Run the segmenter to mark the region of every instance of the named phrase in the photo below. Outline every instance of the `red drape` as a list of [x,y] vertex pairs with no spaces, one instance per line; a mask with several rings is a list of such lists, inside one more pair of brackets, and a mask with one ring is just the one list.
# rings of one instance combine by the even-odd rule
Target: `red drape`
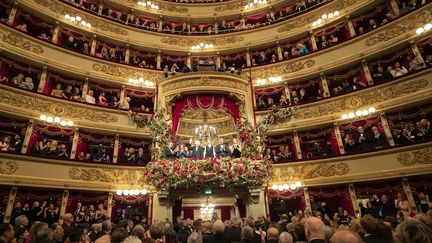
[[238,107],[234,100],[228,98],[221,95],[193,95],[184,98],[176,102],[172,109],[172,130],[174,134],[177,131],[182,114],[188,109],[197,110],[197,109],[206,110],[210,109],[215,110],[223,109],[229,113],[232,117],[234,121],[240,120],[240,112]]

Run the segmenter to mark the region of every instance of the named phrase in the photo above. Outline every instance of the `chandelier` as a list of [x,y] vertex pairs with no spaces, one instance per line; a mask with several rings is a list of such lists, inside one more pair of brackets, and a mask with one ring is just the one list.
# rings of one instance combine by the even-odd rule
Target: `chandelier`
[[129,190],[118,190],[116,191],[116,195],[120,196],[124,195],[125,196],[129,196],[129,195],[133,196],[146,195],[148,191],[145,189],[137,190],[139,189],[131,189]]
[[75,23],[82,26],[82,27],[91,28],[92,26],[92,25],[84,20],[79,16],[74,16],[69,14],[65,14],[65,19],[73,23]]
[[277,191],[284,192],[282,191],[286,191],[295,192],[296,191],[302,187],[302,183],[300,181],[296,181],[289,184],[280,184],[282,185],[274,184],[271,188],[272,190]]
[[347,114],[342,114],[341,118],[343,119],[341,120],[346,120],[356,118],[361,118],[365,117],[369,115],[371,115],[376,112],[376,109],[374,107],[370,107],[370,108],[362,110],[360,109],[354,112],[351,112]]
[[323,23],[330,21],[334,18],[338,17],[340,13],[338,12],[340,11],[335,11],[332,13],[325,13],[318,19],[312,23],[312,26],[315,27],[321,25]]
[[200,212],[202,216],[208,217],[206,218],[212,217],[215,207],[215,205],[213,204],[209,204],[208,201],[209,198],[206,199],[206,204],[201,204]]
[[204,112],[203,117],[203,125],[200,125],[195,128],[195,137],[199,140],[205,140],[212,139],[216,137],[216,127],[207,124],[207,114],[208,113]]

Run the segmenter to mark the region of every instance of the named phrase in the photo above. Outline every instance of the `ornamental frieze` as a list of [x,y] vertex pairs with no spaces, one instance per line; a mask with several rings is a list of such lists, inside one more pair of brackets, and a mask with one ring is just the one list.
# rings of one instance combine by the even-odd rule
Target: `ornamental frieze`
[[163,92],[168,92],[179,89],[183,89],[189,87],[200,87],[205,86],[220,87],[236,89],[242,91],[247,91],[247,85],[235,81],[218,79],[214,79],[206,77],[202,77],[198,79],[191,79],[181,80],[164,84],[163,85]]
[[313,179],[317,178],[338,176],[345,175],[349,173],[350,169],[348,163],[324,163],[326,164],[321,164],[297,165],[291,164],[288,166],[276,166],[272,168],[272,174],[271,181],[279,182],[280,181],[289,181],[298,180]]
[[66,104],[54,102],[44,98],[37,98],[32,96],[28,94],[24,95],[8,90],[0,89],[0,103],[23,109],[35,111],[42,113],[50,113],[69,118],[80,120],[86,120],[94,122],[114,123],[118,121],[118,117],[108,112],[97,111],[93,109],[80,108],[73,104]]
[[387,27],[382,31],[375,35],[371,37],[366,39],[366,46],[373,46],[380,43],[388,41],[410,31],[416,29],[421,26],[427,23],[432,21],[432,17],[431,13],[432,7],[425,7],[422,11],[413,13],[406,17],[400,22],[397,24]]
[[10,175],[15,174],[19,167],[18,163],[15,161],[1,161],[0,159],[0,174]]
[[98,169],[92,168],[90,169],[77,167],[73,167],[69,169],[69,178],[74,180],[78,180],[92,182],[120,183],[131,184],[135,184],[142,185],[144,182],[144,171],[132,170],[110,169],[102,169],[96,168]]
[[137,78],[142,77],[142,78],[151,80],[156,82],[162,79],[162,75],[160,72],[152,71],[154,72],[137,70],[132,68],[126,68],[120,67],[117,65],[104,64],[98,63],[94,63],[92,66],[93,70],[97,72],[100,72],[104,74],[111,75],[117,77],[123,77],[125,80],[129,78]]
[[432,164],[432,148],[428,147],[429,148],[424,148],[419,150],[400,153],[397,158],[400,164],[404,166],[423,165],[428,164]]
[[231,36],[227,37],[223,37],[203,38],[198,38],[176,37],[166,37],[161,39],[162,43],[170,45],[174,45],[182,47],[190,47],[194,45],[196,45],[200,43],[213,43],[214,45],[221,46],[229,44],[233,44],[239,42],[244,41],[244,37],[240,36]]
[[[181,13],[186,13],[189,11],[188,8],[182,7],[174,6],[174,4],[168,3],[158,2],[158,5],[161,12]],[[132,0],[128,0],[128,2],[132,5],[136,5],[137,3],[137,1]]]
[[2,34],[2,41],[9,44],[24,50],[33,52],[37,54],[42,54],[44,50],[43,49],[40,45],[35,44],[19,35],[15,34],[11,32],[2,31],[1,36]]
[[239,9],[243,9],[246,4],[250,2],[248,1],[237,1],[235,2],[229,2],[225,4],[214,8],[214,11],[217,12],[224,12],[231,11]]
[[310,59],[309,60],[292,62],[288,61],[288,62],[266,68],[261,68],[253,69],[252,72],[252,76],[255,77],[262,77],[262,78],[270,76],[278,76],[282,75],[296,72],[313,67],[316,63],[314,60]]

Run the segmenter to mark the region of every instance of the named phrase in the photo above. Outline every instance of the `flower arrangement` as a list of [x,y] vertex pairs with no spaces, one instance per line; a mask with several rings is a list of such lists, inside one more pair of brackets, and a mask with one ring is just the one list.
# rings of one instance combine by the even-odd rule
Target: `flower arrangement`
[[240,158],[232,159],[228,158],[220,159],[206,159],[196,160],[185,158],[177,160],[154,160],[147,165],[145,176],[147,182],[159,189],[165,190],[174,189],[180,185],[193,184],[216,184],[223,188],[230,188],[241,185],[256,186],[260,186],[267,182],[270,175],[269,171],[270,163],[260,160],[252,160],[245,158]]

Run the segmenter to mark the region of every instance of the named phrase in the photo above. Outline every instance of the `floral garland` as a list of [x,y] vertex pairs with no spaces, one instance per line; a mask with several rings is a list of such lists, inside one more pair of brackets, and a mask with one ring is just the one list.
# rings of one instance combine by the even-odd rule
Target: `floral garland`
[[206,159],[196,160],[184,158],[177,160],[154,160],[147,165],[145,176],[147,181],[158,189],[167,190],[176,188],[180,185],[195,184],[214,184],[224,188],[230,188],[241,185],[260,186],[267,182],[270,176],[269,169],[271,165],[267,161],[257,160],[252,160],[245,158],[241,158],[231,159],[227,158],[221,159]]

